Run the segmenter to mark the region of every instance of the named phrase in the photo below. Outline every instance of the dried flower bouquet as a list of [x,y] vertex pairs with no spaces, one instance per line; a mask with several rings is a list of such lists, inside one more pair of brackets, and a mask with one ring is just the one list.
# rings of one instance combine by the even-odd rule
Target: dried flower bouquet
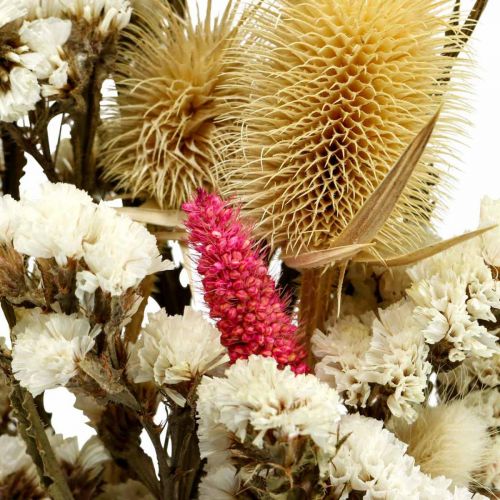
[[[500,200],[483,199],[477,229],[444,241],[433,230],[454,174],[453,146],[464,126],[460,119],[471,63],[465,47],[488,2],[480,0],[466,13],[458,0],[230,0],[221,15],[213,16],[211,0],[205,12],[191,12],[182,0],[0,0],[0,304],[9,330],[0,339],[0,499],[250,500],[457,499],[500,498],[500,328]],[[71,392],[94,434],[84,445],[58,434],[44,405],[44,392],[63,387]],[[44,182],[29,184],[28,159],[43,171]],[[150,456],[142,446],[141,434],[148,434],[154,453]]]

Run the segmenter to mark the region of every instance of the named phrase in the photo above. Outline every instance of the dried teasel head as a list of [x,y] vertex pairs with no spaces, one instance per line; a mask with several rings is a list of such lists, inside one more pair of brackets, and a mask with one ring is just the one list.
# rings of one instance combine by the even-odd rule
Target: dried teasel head
[[[319,1],[278,0],[264,2],[255,20],[243,34],[249,41],[252,60],[244,65],[231,82],[237,88],[242,85],[250,87],[250,99],[238,108],[241,136],[229,151],[224,170],[228,181],[228,192],[240,194],[250,214],[258,221],[261,232],[275,246],[283,246],[286,254],[294,255],[331,248],[413,139],[439,108],[444,107],[435,133],[390,216],[375,237],[377,253],[387,257],[414,249],[427,237],[432,213],[438,210],[450,181],[447,169],[450,136],[463,128],[455,113],[462,105],[456,83],[468,67],[458,55],[458,13],[453,10],[454,1],[444,0],[359,0]],[[240,54],[234,51],[235,65]]]
[[234,42],[238,28],[247,15],[238,13],[239,0],[231,1],[219,18],[211,20],[211,1],[209,0],[205,19],[195,20],[187,11],[185,20],[179,17],[173,9],[159,0],[149,0],[136,13],[136,21],[125,31],[125,38],[120,48],[116,77],[118,97],[111,110],[116,112],[116,117],[109,120],[103,129],[104,142],[102,160],[105,178],[116,182],[117,188],[138,197],[155,198],[162,208],[178,209],[195,188],[203,187],[212,191],[216,183],[213,166],[220,160],[221,138],[226,137],[228,125],[219,121],[220,116],[227,113],[235,96],[247,90],[243,87],[229,89],[226,82],[234,69],[226,59],[226,51]]

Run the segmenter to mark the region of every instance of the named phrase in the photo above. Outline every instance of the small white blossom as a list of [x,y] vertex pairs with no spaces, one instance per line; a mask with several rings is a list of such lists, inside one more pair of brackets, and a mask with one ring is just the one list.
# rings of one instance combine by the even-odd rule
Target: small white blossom
[[24,5],[20,1],[12,0],[0,0],[0,29],[7,24],[26,15],[27,11]]
[[70,184],[58,183],[53,184],[48,182],[42,185],[40,191],[31,195],[22,196],[21,201],[23,212],[14,236],[14,247],[18,252],[37,258],[54,258],[59,265],[65,265],[68,258],[79,259],[83,256],[83,244],[90,230],[96,208],[91,199],[87,194]]
[[[406,454],[406,445],[400,441],[390,432],[383,428],[383,422],[356,414],[343,417],[339,425],[339,438],[347,438],[340,446],[328,466],[328,473],[335,492],[339,493],[339,500],[346,500],[351,492],[358,492],[366,498],[383,498],[387,500],[435,500],[470,499],[474,497],[466,489],[460,488],[450,491],[451,481],[443,477],[432,478],[421,472],[411,456]],[[476,495],[474,499],[485,498]]]
[[9,195],[0,196],[0,244],[11,244],[19,219],[21,209],[21,205]]
[[484,197],[481,202],[480,221],[480,227],[485,227],[493,225],[498,225],[497,227],[488,231],[482,235],[482,243],[483,257],[488,264],[495,267],[500,268],[500,200],[494,200],[488,197]]
[[24,66],[33,71],[34,71],[39,80],[45,80],[49,83],[43,85],[43,91],[44,95],[49,95],[53,94],[66,85],[67,79],[68,63],[61,58],[60,53],[61,48],[67,41],[70,35],[72,27],[71,21],[59,19],[54,17],[50,17],[46,19],[39,19],[30,22],[25,21],[20,31],[21,40],[31,51],[22,55],[21,59]]
[[235,467],[230,465],[225,465],[208,470],[206,475],[201,480],[199,488],[199,500],[236,500],[238,492],[240,489],[240,482],[237,477],[237,472]]
[[[220,343],[220,332],[203,317],[202,313],[186,307],[183,315],[168,316],[164,309],[148,316],[148,324],[142,331],[138,341],[132,348],[132,359],[137,358],[136,382],[154,381],[158,386],[168,386],[191,380],[206,374],[211,374],[230,360],[226,350]],[[170,391],[170,395],[182,405],[184,399],[177,393]]]
[[26,388],[35,396],[48,389],[63,386],[77,373],[77,362],[85,357],[94,345],[94,338],[97,331],[92,331],[88,320],[75,314],[67,315],[58,313],[42,314],[37,309],[24,315],[13,330],[15,341],[12,354],[13,358],[12,367],[15,376],[22,386]]
[[33,110],[36,104],[40,99],[40,91],[41,89],[35,74],[27,68],[16,66],[10,70],[8,75],[7,90],[0,90],[0,121],[10,122],[14,122],[23,117],[29,111]]
[[375,315],[371,313],[364,315],[360,318],[350,315],[341,318],[332,326],[328,327],[326,335],[318,331],[312,336],[312,347],[314,355],[320,360],[315,367],[315,372],[319,379],[328,383],[338,391],[345,399],[346,404],[356,406],[364,406],[370,394],[370,387],[368,383],[361,381],[365,355],[370,345],[371,335],[371,324]]
[[414,310],[414,316],[421,328],[427,342],[433,344],[444,341],[451,345],[448,356],[452,362],[462,361],[470,355],[475,356],[489,357],[498,351],[495,335],[491,334],[479,321],[496,321],[493,309],[500,309],[500,282],[494,279],[490,269],[485,263],[481,254],[480,241],[476,239],[463,245],[457,246],[421,262],[410,268],[408,272],[413,283],[408,293],[418,307]]
[[421,332],[416,322],[412,316],[414,305],[409,301],[404,300],[383,310],[379,310],[379,319],[375,319],[373,323],[373,334],[370,345],[365,357],[365,365],[360,379],[366,382],[379,384],[389,389],[392,393],[387,400],[387,404],[393,415],[404,418],[408,421],[412,421],[417,417],[413,406],[423,402],[425,398],[424,392],[433,366],[427,361],[429,349]]
[[139,285],[146,275],[173,268],[171,261],[163,261],[159,254],[155,237],[142,225],[118,213],[113,209],[101,204],[97,209],[92,220],[91,229],[83,245],[84,253],[84,259],[91,273],[95,275],[100,287],[114,296],[120,295],[128,289]]
[[0,436],[0,492],[1,490],[1,483],[10,475],[20,471],[24,471],[28,474],[34,475],[34,466],[32,461],[26,450],[26,446],[23,440],[18,436],[12,436],[5,434]]
[[103,464],[110,459],[109,453],[96,435],[87,440],[83,447],[79,448],[77,437],[64,438],[61,434],[55,434],[52,430],[48,430],[47,435],[52,448],[56,457],[59,462],[70,466],[73,468],[80,468],[82,472],[86,472],[90,478],[94,477],[102,471]]
[[119,31],[126,27],[130,21],[132,10],[129,0],[61,0],[62,10],[78,19],[83,19],[90,24],[96,24],[100,32],[104,35],[112,32]]
[[209,467],[215,466],[232,436],[242,443],[250,431],[254,446],[263,448],[265,434],[271,430],[278,439],[291,439],[298,436],[309,436],[322,449],[331,451],[331,445],[336,439],[337,422],[345,410],[336,391],[320,381],[314,375],[295,375],[288,366],[281,371],[274,359],[257,356],[252,356],[247,360],[239,360],[227,370],[225,378],[214,378],[204,377],[198,391],[199,400],[198,405],[200,449],[203,458],[208,458]]

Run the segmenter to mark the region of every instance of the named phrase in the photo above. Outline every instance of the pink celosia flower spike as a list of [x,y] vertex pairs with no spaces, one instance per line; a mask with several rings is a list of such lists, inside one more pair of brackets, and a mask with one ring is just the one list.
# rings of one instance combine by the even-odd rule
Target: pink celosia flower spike
[[286,304],[281,298],[263,260],[252,247],[249,229],[243,225],[239,218],[239,210],[231,208],[218,196],[199,190],[194,202],[184,204],[183,209],[188,215],[186,226],[189,232],[189,242],[199,254],[198,271],[201,275],[205,293],[204,298],[210,310],[211,317],[216,320],[220,331],[222,344],[227,347],[232,362],[241,358],[247,359],[252,353],[273,358],[282,366],[290,365],[294,372],[303,373],[309,370],[305,362],[306,352],[297,337],[297,327],[292,324],[291,319],[286,312]]

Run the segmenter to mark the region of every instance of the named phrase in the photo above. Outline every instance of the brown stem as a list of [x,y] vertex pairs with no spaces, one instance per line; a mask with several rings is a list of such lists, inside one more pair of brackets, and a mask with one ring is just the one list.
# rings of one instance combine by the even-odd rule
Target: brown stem
[[174,475],[172,487],[169,498],[177,500],[188,500],[195,497],[198,483],[201,473],[201,463],[200,454],[196,430],[196,424],[195,415],[193,409],[188,405],[182,408],[175,405],[171,410],[168,418],[169,426],[168,430],[172,446],[172,467]]
[[86,89],[83,94],[85,103],[83,111],[77,109],[72,113],[73,123],[71,134],[74,153],[74,161],[75,175],[74,182],[76,186],[85,190],[91,194],[95,192],[96,178],[96,166],[93,151],[97,130],[100,120],[100,112],[101,90],[103,78],[100,74],[99,65],[96,63],[93,68]]
[[23,169],[26,163],[26,160],[23,148],[18,145],[10,136],[7,132],[3,132],[1,135],[3,154],[3,162],[0,164],[3,165],[2,178],[2,190],[4,194],[10,194],[14,199],[19,199],[19,188],[20,180],[23,174]]
[[333,266],[326,269],[324,268],[310,269],[306,270],[302,273],[299,304],[299,323],[305,335],[305,343],[308,350],[310,364],[314,361],[311,348],[311,337],[316,329],[323,330],[330,310],[331,294],[336,270]]
[[163,500],[171,500],[172,498],[169,494],[171,487],[169,483],[171,479],[171,469],[167,459],[167,454],[162,445],[160,438],[161,428],[155,424],[149,416],[147,416],[142,419],[143,426],[151,440],[154,447],[159,469],[160,483],[161,494],[160,498]]

